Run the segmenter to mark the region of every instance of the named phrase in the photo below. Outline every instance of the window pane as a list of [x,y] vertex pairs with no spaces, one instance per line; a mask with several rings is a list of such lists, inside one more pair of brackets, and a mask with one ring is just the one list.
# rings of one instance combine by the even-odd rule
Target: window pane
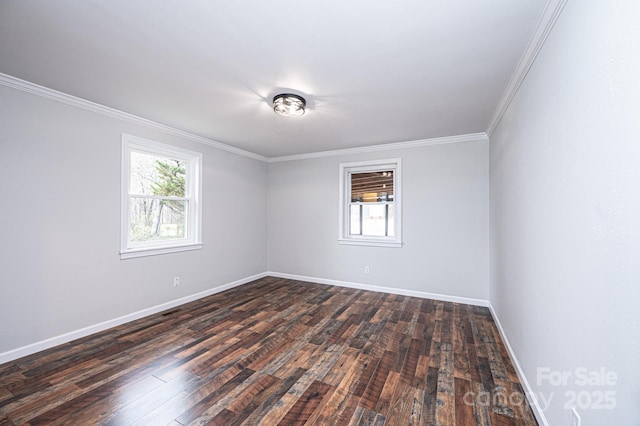
[[350,208],[350,232],[349,230],[350,235],[361,235],[360,225],[361,221],[360,214],[360,205],[351,205]]
[[392,170],[387,171],[356,173],[351,173],[351,202],[370,202],[393,201],[394,195],[394,179]]
[[162,200],[134,197],[130,197],[130,233],[129,240],[132,242],[144,242],[186,238],[185,217],[188,202],[183,200]]
[[386,236],[386,204],[380,204],[370,205],[362,204],[362,236]]
[[130,194],[141,195],[177,196],[184,197],[185,191],[185,180],[186,166],[185,161],[132,151],[131,156]]

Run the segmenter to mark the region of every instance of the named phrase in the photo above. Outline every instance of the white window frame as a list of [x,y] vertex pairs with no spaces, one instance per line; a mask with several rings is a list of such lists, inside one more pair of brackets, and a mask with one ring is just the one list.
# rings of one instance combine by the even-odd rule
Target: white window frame
[[[402,247],[402,218],[401,185],[401,158],[388,159],[345,163],[340,164],[339,239],[338,240],[339,244],[386,247]],[[351,174],[381,171],[387,171],[394,170],[394,214],[395,218],[394,223],[394,236],[390,237],[379,237],[356,235],[349,235],[349,229],[351,194]]]
[[[202,215],[201,200],[202,178],[202,153],[196,152],[123,133],[122,140],[121,206],[121,244],[120,255],[121,259],[125,259],[199,249],[203,247],[201,228]],[[184,160],[186,165],[185,196],[180,198],[188,201],[185,222],[187,233],[186,238],[145,242],[129,242],[130,220],[130,199],[135,194],[130,194],[131,152],[155,155]]]

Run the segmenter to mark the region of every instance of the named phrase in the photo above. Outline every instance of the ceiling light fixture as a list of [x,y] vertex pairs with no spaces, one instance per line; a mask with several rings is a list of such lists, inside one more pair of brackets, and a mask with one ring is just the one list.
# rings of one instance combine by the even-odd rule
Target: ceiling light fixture
[[305,112],[306,101],[303,97],[293,94],[278,94],[273,99],[273,109],[278,114],[287,117],[297,117],[302,116]]

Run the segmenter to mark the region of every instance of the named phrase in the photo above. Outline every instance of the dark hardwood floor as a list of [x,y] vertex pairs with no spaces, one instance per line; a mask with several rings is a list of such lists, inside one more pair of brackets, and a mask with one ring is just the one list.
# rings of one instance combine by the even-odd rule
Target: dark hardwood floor
[[193,424],[244,425],[536,425],[534,419],[490,312],[487,308],[266,277],[258,281],[20,359],[0,366],[0,425],[26,424],[37,425],[189,425]]

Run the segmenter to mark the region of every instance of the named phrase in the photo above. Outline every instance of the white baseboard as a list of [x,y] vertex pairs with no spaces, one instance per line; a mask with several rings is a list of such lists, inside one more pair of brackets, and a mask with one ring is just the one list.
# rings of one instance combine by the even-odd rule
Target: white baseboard
[[325,284],[351,288],[395,294],[414,297],[431,299],[450,302],[466,304],[478,306],[489,307],[489,300],[471,298],[433,293],[386,287],[350,282],[321,278],[270,271],[265,275],[281,278]]
[[492,305],[489,303],[489,308],[494,321],[499,331],[511,359],[515,367],[516,372],[523,387],[528,400],[534,414],[539,424],[545,426],[549,426],[548,422],[533,390],[529,383],[529,382],[523,371],[513,350],[497,315]]
[[166,310],[217,293],[230,289],[267,276],[267,273],[262,273],[247,277],[201,292],[177,299],[113,319],[47,339],[18,348],[0,353],[0,364],[12,361],[16,359],[66,343],[79,338],[85,337],[92,334]]

